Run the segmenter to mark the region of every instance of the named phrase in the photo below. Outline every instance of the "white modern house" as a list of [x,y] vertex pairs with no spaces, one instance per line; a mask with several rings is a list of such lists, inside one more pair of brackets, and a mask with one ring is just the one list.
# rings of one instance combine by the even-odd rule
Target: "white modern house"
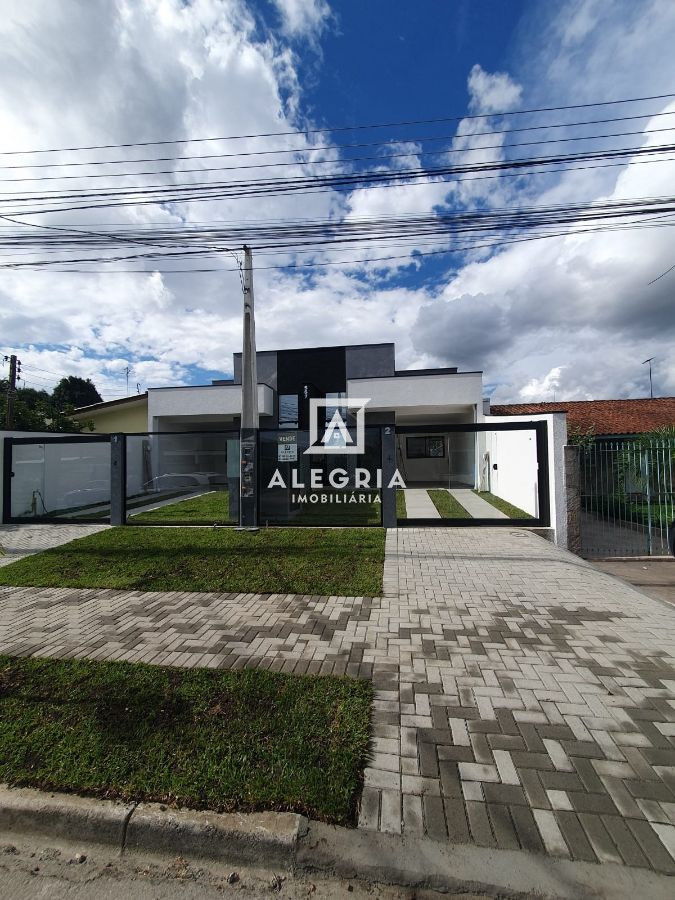
[[[482,371],[459,372],[455,367],[411,370],[396,369],[394,343],[263,351],[257,353],[258,390],[263,468],[277,461],[277,444],[301,439],[309,430],[310,400],[327,400],[326,416],[352,398],[367,399],[365,423],[378,442],[381,428],[392,427],[395,432],[395,463],[409,490],[423,496],[428,488],[456,491],[473,504],[473,515],[480,518],[481,504],[468,495],[475,490],[491,492],[538,518],[541,499],[537,435],[534,430],[462,430],[461,426],[546,422],[548,427],[547,473],[552,522],[562,531],[562,479],[554,476],[562,470],[562,446],[566,440],[564,415],[490,417],[489,406],[483,399]],[[233,376],[207,385],[152,388],[142,395],[94,405],[76,411],[76,418],[93,424],[95,433],[122,432],[133,436],[127,437],[129,480],[134,490],[151,483],[166,490],[180,483],[181,477],[202,479],[197,483],[216,487],[239,474],[238,432],[241,413],[241,354],[234,354]],[[437,515],[427,499],[423,508]]]

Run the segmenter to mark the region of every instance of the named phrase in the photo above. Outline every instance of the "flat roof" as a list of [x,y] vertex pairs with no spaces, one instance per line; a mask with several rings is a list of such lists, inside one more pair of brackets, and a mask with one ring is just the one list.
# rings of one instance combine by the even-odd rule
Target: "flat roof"
[[[256,355],[262,355],[275,353],[315,351],[324,350],[336,350],[357,348],[395,346],[394,342],[368,342],[363,343],[344,345],[326,345],[306,347],[280,348],[272,350],[256,350]],[[236,352],[232,355],[238,358],[242,356],[242,352]]]

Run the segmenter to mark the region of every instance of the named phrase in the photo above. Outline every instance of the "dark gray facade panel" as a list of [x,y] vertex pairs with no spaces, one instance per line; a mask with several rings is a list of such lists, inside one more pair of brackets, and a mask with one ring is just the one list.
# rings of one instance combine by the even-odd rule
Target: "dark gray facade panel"
[[349,346],[345,347],[346,365],[346,376],[347,380],[355,378],[391,376],[395,375],[395,344],[380,344],[356,346]]
[[[277,389],[277,351],[258,351],[256,355],[258,383],[264,383],[268,385],[276,391]],[[241,377],[242,353],[234,353],[233,358],[234,377],[233,380],[235,384],[241,384]]]

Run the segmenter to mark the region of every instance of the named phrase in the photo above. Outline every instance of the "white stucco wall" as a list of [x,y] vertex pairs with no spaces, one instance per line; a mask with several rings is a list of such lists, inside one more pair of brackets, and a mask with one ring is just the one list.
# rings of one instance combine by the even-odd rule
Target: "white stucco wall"
[[472,406],[482,403],[482,373],[458,373],[420,376],[398,376],[350,379],[347,383],[348,397],[370,398],[368,410],[383,409],[393,410],[426,407]]
[[[213,385],[177,388],[158,388],[148,390],[148,430],[153,430],[153,420],[159,417],[177,418],[183,416],[237,416],[241,414],[241,385]],[[260,415],[273,415],[273,391],[268,385],[258,384],[258,401]]]
[[[536,496],[536,439],[533,431],[517,432],[487,432],[486,445],[489,450],[492,442],[496,438],[494,453],[491,463],[498,462],[498,471],[490,474],[498,479],[492,481],[492,492],[535,516],[538,511],[532,498]],[[567,441],[566,417],[564,412],[544,415],[522,416],[486,416],[484,420],[486,424],[493,422],[512,422],[545,421],[548,427],[548,456],[551,527],[555,529],[555,541],[559,546],[567,547],[567,518],[565,493],[563,448]],[[534,485],[531,475],[532,470],[535,474]]]

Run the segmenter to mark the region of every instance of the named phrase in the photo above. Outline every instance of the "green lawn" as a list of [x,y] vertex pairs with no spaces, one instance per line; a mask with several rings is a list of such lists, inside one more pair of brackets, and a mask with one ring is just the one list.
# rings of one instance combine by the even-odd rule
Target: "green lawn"
[[534,518],[532,515],[503,499],[489,492],[483,491],[482,492],[474,489],[473,492],[490,504],[501,511],[510,518],[519,519],[517,518],[530,519]]
[[238,532],[232,529],[154,528],[126,526],[106,530],[51,549],[0,568],[0,584],[21,586],[131,589],[314,594],[319,595],[374,596],[381,593],[385,537],[384,529],[263,529],[257,533]]
[[461,504],[446,490],[440,489],[429,489],[428,493],[437,510],[442,518],[472,518],[471,516]]
[[[206,524],[231,524],[232,520],[229,514],[229,491],[212,491],[199,496],[174,502],[153,510],[137,513],[129,513],[133,524],[179,524],[183,523]],[[145,502],[149,504],[153,501],[149,499]]]
[[130,800],[146,800],[219,811],[268,809],[297,811],[312,817],[343,824],[353,821],[356,796],[367,756],[372,686],[366,681],[335,677],[297,676],[258,670],[222,671],[203,669],[174,669],[138,664],[62,660],[18,659],[0,655],[0,780],[12,785]]
[[407,512],[405,498],[405,492],[401,489],[396,489],[396,511],[397,519],[407,519]]
[[[297,506],[292,514],[294,524],[306,526],[324,525],[349,527],[372,526],[380,525],[382,520],[381,492],[377,490],[338,490],[329,488],[313,491],[307,491],[301,492],[310,495],[325,496],[329,502],[315,504],[309,503]],[[349,499],[353,495],[358,498],[360,494],[369,497],[380,496],[380,503],[364,503],[334,502]],[[265,516],[261,511],[261,520]],[[333,496],[333,503],[329,498]]]

